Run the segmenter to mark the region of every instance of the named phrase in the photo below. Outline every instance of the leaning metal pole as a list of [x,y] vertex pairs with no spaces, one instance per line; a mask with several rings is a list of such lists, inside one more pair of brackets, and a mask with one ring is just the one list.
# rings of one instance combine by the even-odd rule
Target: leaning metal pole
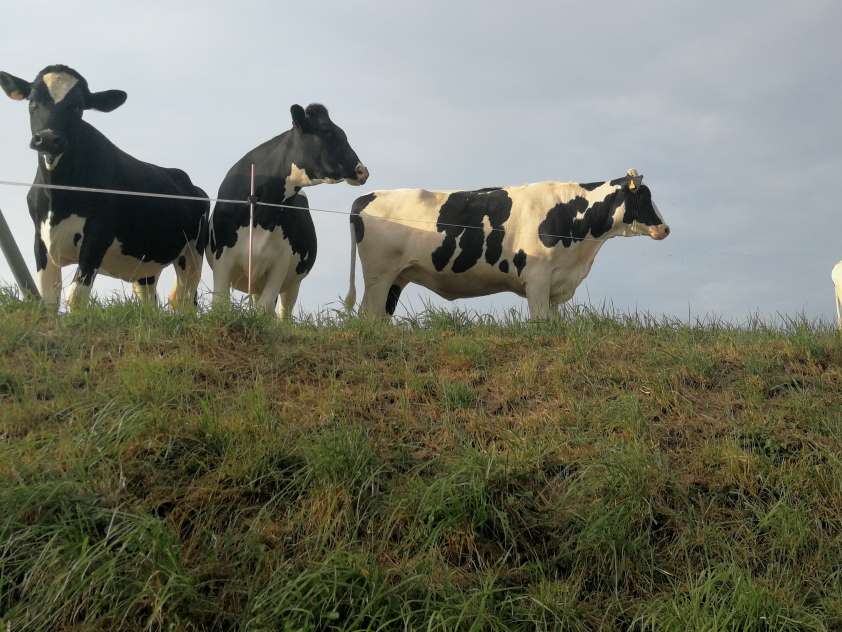
[[0,246],[8,264],[23,295],[30,295],[34,297],[40,296],[37,288],[14,239],[9,227],[4,218],[0,209]]

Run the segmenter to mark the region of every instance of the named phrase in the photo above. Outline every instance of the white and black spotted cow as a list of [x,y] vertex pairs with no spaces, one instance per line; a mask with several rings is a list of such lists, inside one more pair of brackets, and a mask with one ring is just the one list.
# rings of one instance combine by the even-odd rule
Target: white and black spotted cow
[[[61,296],[61,267],[78,263],[67,303],[72,307],[85,303],[98,273],[133,282],[134,293],[143,300],[156,301],[156,283],[162,268],[175,263],[177,282],[170,296],[171,303],[194,304],[206,242],[209,202],[140,197],[36,188],[31,188],[28,195],[29,212],[35,225],[35,256],[38,287],[44,302],[57,306]],[[88,108],[108,113],[126,102],[126,92],[115,90],[92,93],[82,75],[67,66],[55,65],[43,69],[32,83],[0,71],[0,84],[9,98],[28,101],[32,137],[30,147],[38,152],[38,166],[34,183],[207,197],[182,170],[164,168],[137,160],[124,152],[81,117]]]
[[365,284],[361,312],[374,316],[393,315],[402,289],[413,281],[448,299],[475,297],[509,290],[527,299],[531,318],[544,319],[558,314],[557,306],[573,297],[575,290],[590,271],[594,258],[606,239],[617,236],[647,235],[660,241],[670,233],[651,198],[651,192],[633,169],[624,178],[588,184],[545,182],[521,186],[452,192],[434,192],[418,189],[379,191],[358,198],[353,204],[351,219],[351,284],[345,305],[352,309],[355,301],[355,251],[358,246]]
[[[303,187],[345,181],[353,185],[363,185],[370,174],[349,144],[345,132],[332,122],[324,106],[312,103],[306,110],[297,104],[291,107],[293,125],[291,129],[251,150],[230,169],[219,189],[219,199],[242,200],[250,195],[250,167],[255,164],[255,194],[259,201],[297,206],[301,210],[256,205],[252,244],[252,298],[256,306],[267,312],[273,311],[280,295],[279,316],[291,317],[301,282],[315,263],[317,241],[307,199],[300,191]],[[214,304],[229,301],[231,287],[248,292],[249,206],[218,201],[211,216],[210,246],[207,257],[214,274]]]

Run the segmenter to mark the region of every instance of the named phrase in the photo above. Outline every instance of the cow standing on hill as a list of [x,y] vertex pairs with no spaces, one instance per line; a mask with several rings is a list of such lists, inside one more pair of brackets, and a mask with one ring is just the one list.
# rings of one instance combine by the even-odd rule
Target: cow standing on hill
[[[156,286],[161,269],[175,263],[177,282],[169,297],[172,304],[195,304],[207,234],[208,200],[179,200],[48,189],[33,187],[27,196],[30,214],[35,226],[35,257],[38,288],[44,302],[57,307],[61,297],[61,267],[77,262],[78,266],[67,301],[72,308],[86,303],[98,272],[133,283],[134,294],[146,301],[157,301]],[[91,93],[86,80],[76,71],[62,64],[44,68],[32,83],[0,71],[0,87],[13,100],[28,100],[32,136],[30,147],[38,152],[38,166],[34,184],[126,190],[207,198],[206,194],[192,183],[185,172],[142,162],[125,153],[81,117],[88,108],[108,113],[126,102],[126,92],[115,90]]]
[[[317,239],[307,199],[300,191],[303,187],[345,181],[353,185],[363,185],[370,174],[349,144],[345,132],[332,122],[325,106],[313,103],[305,109],[298,105],[291,106],[293,128],[251,150],[230,169],[219,189],[218,198],[244,201],[250,194],[250,167],[256,165],[255,192],[258,201],[298,207],[280,208],[256,204],[254,216],[252,254],[252,297],[257,308],[269,313],[273,311],[280,295],[279,315],[284,318],[290,317],[298,295],[300,284],[315,263]],[[214,276],[213,303],[218,304],[230,300],[230,287],[248,292],[249,246],[249,206],[221,201],[216,203],[211,218],[210,247],[206,255]]]
[[448,299],[475,297],[509,290],[527,299],[531,318],[545,319],[558,314],[558,306],[572,298],[577,287],[589,273],[596,254],[607,238],[618,236],[647,235],[657,240],[665,239],[670,232],[636,170],[630,170],[624,178],[586,184],[547,182],[511,187],[452,192],[433,192],[420,189],[377,191],[356,199],[351,210],[351,274],[346,306],[352,308],[355,301],[355,251],[358,246],[365,285],[361,309],[364,314],[376,316],[393,315],[402,289],[413,281]]

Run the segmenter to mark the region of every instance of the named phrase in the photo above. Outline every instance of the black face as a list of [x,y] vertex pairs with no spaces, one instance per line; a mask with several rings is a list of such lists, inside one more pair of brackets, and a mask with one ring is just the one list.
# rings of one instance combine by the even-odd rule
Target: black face
[[647,226],[655,226],[664,224],[652,200],[651,191],[646,185],[641,185],[631,189],[627,188],[625,202],[625,213],[623,219],[623,223],[630,223],[636,221]]
[[300,168],[304,169],[311,180],[321,180],[326,179],[336,181],[344,179],[350,184],[359,185],[364,184],[368,177],[368,170],[360,161],[357,155],[348,142],[345,132],[331,120],[325,107],[318,104],[310,104],[305,111],[300,105],[292,105],[291,112],[295,130],[299,133],[302,153]]
[[66,66],[57,65],[48,67],[41,71],[32,83],[0,71],[0,85],[9,97],[16,100],[28,100],[32,138],[29,146],[43,155],[46,169],[51,170],[57,166],[59,158],[71,147],[85,109],[95,109],[106,112],[118,108],[126,99],[125,92],[114,90],[96,93],[90,93],[86,80],[76,71]]
[[640,184],[632,188],[627,184],[625,188],[625,211],[622,223],[629,224],[637,223],[648,228],[650,236],[656,239],[662,239],[669,235],[670,229],[665,223],[652,199],[651,191],[648,186]]

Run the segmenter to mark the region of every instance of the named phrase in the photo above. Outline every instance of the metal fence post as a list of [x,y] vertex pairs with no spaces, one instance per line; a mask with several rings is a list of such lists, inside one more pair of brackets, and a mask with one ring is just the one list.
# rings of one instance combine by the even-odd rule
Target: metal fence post
[[8,264],[23,295],[30,295],[37,298],[40,297],[37,287],[15,241],[10,229],[0,209],[0,246]]

